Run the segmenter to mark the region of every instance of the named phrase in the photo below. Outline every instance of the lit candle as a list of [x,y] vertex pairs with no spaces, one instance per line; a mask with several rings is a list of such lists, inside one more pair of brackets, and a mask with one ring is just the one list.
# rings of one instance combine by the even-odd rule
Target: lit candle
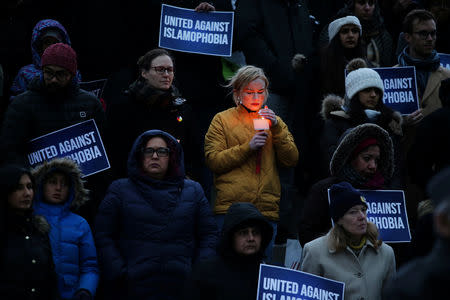
[[257,131],[263,130],[267,130],[270,129],[269,124],[269,120],[264,118],[259,118],[261,119],[253,119],[254,129]]

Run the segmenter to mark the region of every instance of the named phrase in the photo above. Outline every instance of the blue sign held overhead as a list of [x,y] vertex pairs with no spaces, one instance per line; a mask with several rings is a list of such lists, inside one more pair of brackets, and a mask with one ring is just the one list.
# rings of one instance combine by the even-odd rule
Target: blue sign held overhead
[[77,162],[84,176],[85,177],[100,172],[109,168],[110,166],[95,120],[91,119],[56,131],[34,139],[29,142],[29,151],[27,156],[30,164],[32,167],[49,160],[59,157],[67,157]]
[[228,57],[232,55],[233,24],[234,20],[234,12],[221,12],[217,11],[207,12],[197,12],[192,9],[183,8],[162,4],[160,24],[159,41],[159,47],[178,51],[218,56],[226,56]]
[[307,300],[314,299],[319,300],[323,299],[332,300],[340,300],[344,299],[344,293],[345,283],[325,278],[315,275],[291,269],[276,266],[261,264],[260,267],[258,287],[257,296],[257,300]]
[[440,61],[441,66],[445,68],[450,69],[450,54],[439,53]]

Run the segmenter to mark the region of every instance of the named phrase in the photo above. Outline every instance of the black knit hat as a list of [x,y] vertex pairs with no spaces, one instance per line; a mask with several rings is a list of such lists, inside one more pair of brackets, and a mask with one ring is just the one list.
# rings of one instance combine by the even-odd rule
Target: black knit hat
[[336,222],[352,207],[356,205],[365,205],[367,208],[367,204],[365,199],[358,190],[354,189],[350,183],[346,182],[340,182],[340,183],[332,185],[329,192],[330,196],[330,204],[329,206],[330,214],[334,222]]

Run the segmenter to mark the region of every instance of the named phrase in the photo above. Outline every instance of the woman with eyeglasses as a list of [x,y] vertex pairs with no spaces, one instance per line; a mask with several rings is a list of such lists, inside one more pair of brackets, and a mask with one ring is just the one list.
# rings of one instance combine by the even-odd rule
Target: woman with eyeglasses
[[186,99],[182,98],[180,93],[174,84],[175,72],[175,65],[173,57],[167,50],[157,48],[149,51],[137,60],[138,74],[137,79],[117,97],[108,99],[108,103],[106,111],[109,126],[107,139],[111,145],[108,150],[108,155],[110,159],[115,178],[127,177],[127,158],[134,141],[142,132],[152,129],[164,130],[174,136],[181,144],[185,152],[187,176],[195,180],[199,180],[201,167],[203,163],[201,139],[196,119],[190,105]]
[[191,266],[198,260],[214,254],[218,236],[217,228],[209,204],[199,183],[185,178],[183,150],[181,144],[171,135],[161,130],[150,130],[143,133],[135,140],[128,158],[128,177],[114,181],[110,186],[104,199],[99,207],[94,230],[99,259],[105,282],[105,299],[179,299],[181,288],[186,277],[191,271]]
[[[232,88],[233,99],[236,106],[216,114],[211,123],[205,138],[205,154],[206,164],[214,174],[214,184],[216,195],[214,203],[214,211],[219,228],[222,228],[224,217],[228,208],[235,202],[252,202],[263,215],[269,219],[274,229],[274,237],[276,233],[276,224],[279,218],[279,206],[281,191],[278,166],[292,167],[297,164],[299,153],[293,138],[286,124],[271,109],[264,105],[267,99],[269,82],[262,69],[248,65],[239,69],[229,82],[228,87]],[[266,254],[270,260],[273,243],[273,239],[266,249]]]

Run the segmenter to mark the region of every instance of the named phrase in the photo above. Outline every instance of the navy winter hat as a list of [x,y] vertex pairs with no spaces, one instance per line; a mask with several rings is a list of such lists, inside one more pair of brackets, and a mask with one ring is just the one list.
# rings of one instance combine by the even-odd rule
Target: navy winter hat
[[352,207],[356,205],[365,205],[367,208],[367,204],[365,199],[358,190],[355,189],[350,183],[346,182],[342,182],[337,184],[332,185],[329,192],[330,196],[330,204],[329,206],[330,214],[334,222],[336,222]]

